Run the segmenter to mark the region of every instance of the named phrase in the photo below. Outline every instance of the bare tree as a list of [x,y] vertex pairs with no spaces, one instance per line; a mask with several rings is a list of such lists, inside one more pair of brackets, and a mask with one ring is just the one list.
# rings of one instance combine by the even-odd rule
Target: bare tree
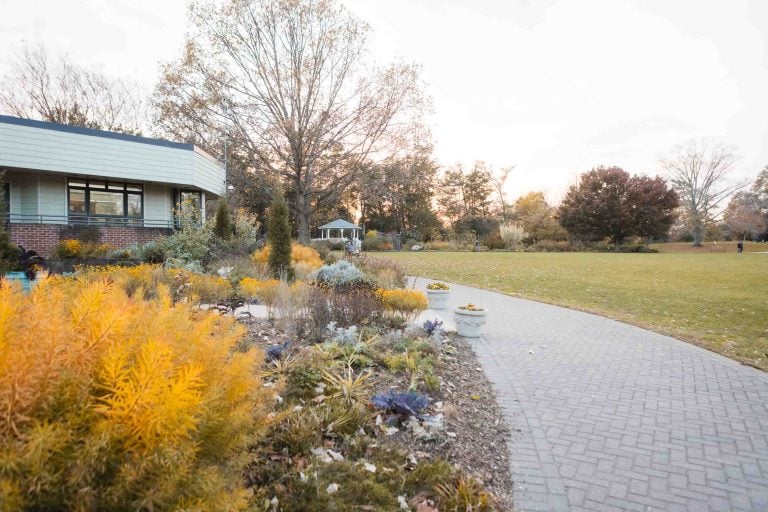
[[726,226],[733,237],[745,240],[749,239],[751,240],[765,232],[766,228],[766,218],[760,207],[760,200],[757,193],[745,191],[741,191],[732,196],[726,209],[723,216]]
[[338,202],[370,157],[380,159],[398,152],[412,137],[425,103],[417,67],[399,64],[382,68],[372,67],[367,48],[368,26],[331,0],[287,0],[275,2],[267,0],[231,0],[222,4],[205,0],[190,7],[194,27],[185,57],[194,58],[186,67],[197,76],[184,80],[187,97],[214,101],[207,110],[223,118],[242,141],[254,169],[266,172],[285,183],[297,224],[300,242],[309,241],[312,212]]
[[745,186],[745,183],[732,183],[729,179],[737,159],[732,149],[721,144],[702,140],[693,140],[674,149],[669,156],[661,162],[666,171],[671,184],[678,194],[692,233],[694,246],[702,246],[706,224],[715,220],[719,213],[721,203],[732,194]]
[[497,175],[489,165],[487,171],[489,180],[490,180],[494,187],[499,201],[501,216],[501,220],[507,220],[509,214],[508,209],[508,205],[506,201],[506,195],[504,189],[506,183],[510,175],[514,168],[513,166],[505,167],[501,168]]
[[125,79],[112,78],[96,70],[91,70],[73,63],[64,55],[52,60],[43,46],[34,47],[24,46],[15,54],[11,71],[3,78],[0,90],[0,111],[19,117],[134,134],[140,134],[145,123],[145,103],[139,86]]
[[760,207],[763,212],[768,215],[768,164],[758,174],[752,186],[752,191],[757,195]]

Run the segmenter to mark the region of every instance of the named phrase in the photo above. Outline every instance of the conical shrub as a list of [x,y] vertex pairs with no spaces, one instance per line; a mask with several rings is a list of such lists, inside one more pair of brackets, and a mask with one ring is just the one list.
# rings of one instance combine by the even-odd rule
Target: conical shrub
[[291,266],[291,228],[289,220],[289,213],[285,198],[280,187],[276,187],[269,213],[267,238],[270,249],[268,264],[270,271],[275,278],[293,280],[293,270]]

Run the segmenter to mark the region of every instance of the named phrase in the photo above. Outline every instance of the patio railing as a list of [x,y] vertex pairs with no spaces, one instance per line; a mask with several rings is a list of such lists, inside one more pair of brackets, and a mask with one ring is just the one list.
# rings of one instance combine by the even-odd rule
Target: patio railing
[[64,226],[119,227],[175,228],[175,224],[174,220],[129,217],[107,216],[59,215],[37,214],[9,214],[0,214],[0,222],[7,224],[52,224]]

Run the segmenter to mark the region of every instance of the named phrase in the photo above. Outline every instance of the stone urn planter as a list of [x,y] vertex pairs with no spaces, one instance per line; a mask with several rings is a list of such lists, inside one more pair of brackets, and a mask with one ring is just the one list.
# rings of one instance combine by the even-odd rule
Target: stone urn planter
[[429,303],[429,309],[438,310],[446,309],[450,293],[449,287],[445,283],[436,283],[429,283],[426,290]]
[[476,338],[481,336],[481,332],[483,327],[486,323],[487,310],[471,304],[468,304],[454,309],[454,321],[456,325],[458,335],[469,338]]

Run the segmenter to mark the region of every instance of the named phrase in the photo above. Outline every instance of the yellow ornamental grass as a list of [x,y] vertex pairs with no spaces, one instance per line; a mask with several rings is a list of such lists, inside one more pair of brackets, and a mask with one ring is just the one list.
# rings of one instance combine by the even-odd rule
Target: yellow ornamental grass
[[[301,268],[306,273],[312,270],[315,270],[323,266],[323,261],[319,254],[314,248],[306,246],[293,242],[291,245],[291,258],[293,266]],[[268,245],[263,248],[253,253],[251,257],[252,261],[259,267],[265,267],[268,261],[270,252],[270,248]]]
[[273,393],[262,387],[256,369],[264,357],[259,351],[237,352],[233,349],[245,332],[233,319],[172,302],[167,287],[159,285],[156,299],[130,298],[120,285],[89,278],[77,279],[45,278],[28,295],[7,281],[0,281],[0,510],[192,510],[240,510],[249,506],[241,475],[248,444],[268,425]]
[[228,280],[217,275],[193,274],[188,275],[188,285],[182,294],[193,302],[199,302],[209,304],[215,304],[224,302],[230,298],[233,290]]
[[190,273],[181,269],[165,269],[161,265],[147,264],[142,264],[136,266],[124,267],[120,266],[78,267],[78,281],[93,282],[105,281],[119,286],[132,296],[141,290],[141,297],[148,298],[157,298],[157,287],[163,285],[168,287],[174,299],[178,299],[188,283]]
[[417,290],[407,289],[378,289],[376,293],[387,311],[401,314],[407,318],[413,318],[421,311],[427,309],[428,302],[424,293]]
[[278,288],[280,284],[280,280],[274,279],[262,280],[246,277],[241,280],[239,284],[239,288],[242,295],[249,299],[257,299],[261,301],[270,308],[274,305],[278,292]]
[[184,299],[189,302],[214,304],[223,302],[231,298],[233,290],[228,280],[216,275],[198,274],[182,269],[167,269],[160,265],[144,264],[130,267],[111,266],[93,267],[81,267],[78,279],[89,282],[104,281],[114,284],[122,288],[131,296],[141,292],[140,298],[156,298],[158,294],[158,287],[164,286],[168,288],[174,301]]

